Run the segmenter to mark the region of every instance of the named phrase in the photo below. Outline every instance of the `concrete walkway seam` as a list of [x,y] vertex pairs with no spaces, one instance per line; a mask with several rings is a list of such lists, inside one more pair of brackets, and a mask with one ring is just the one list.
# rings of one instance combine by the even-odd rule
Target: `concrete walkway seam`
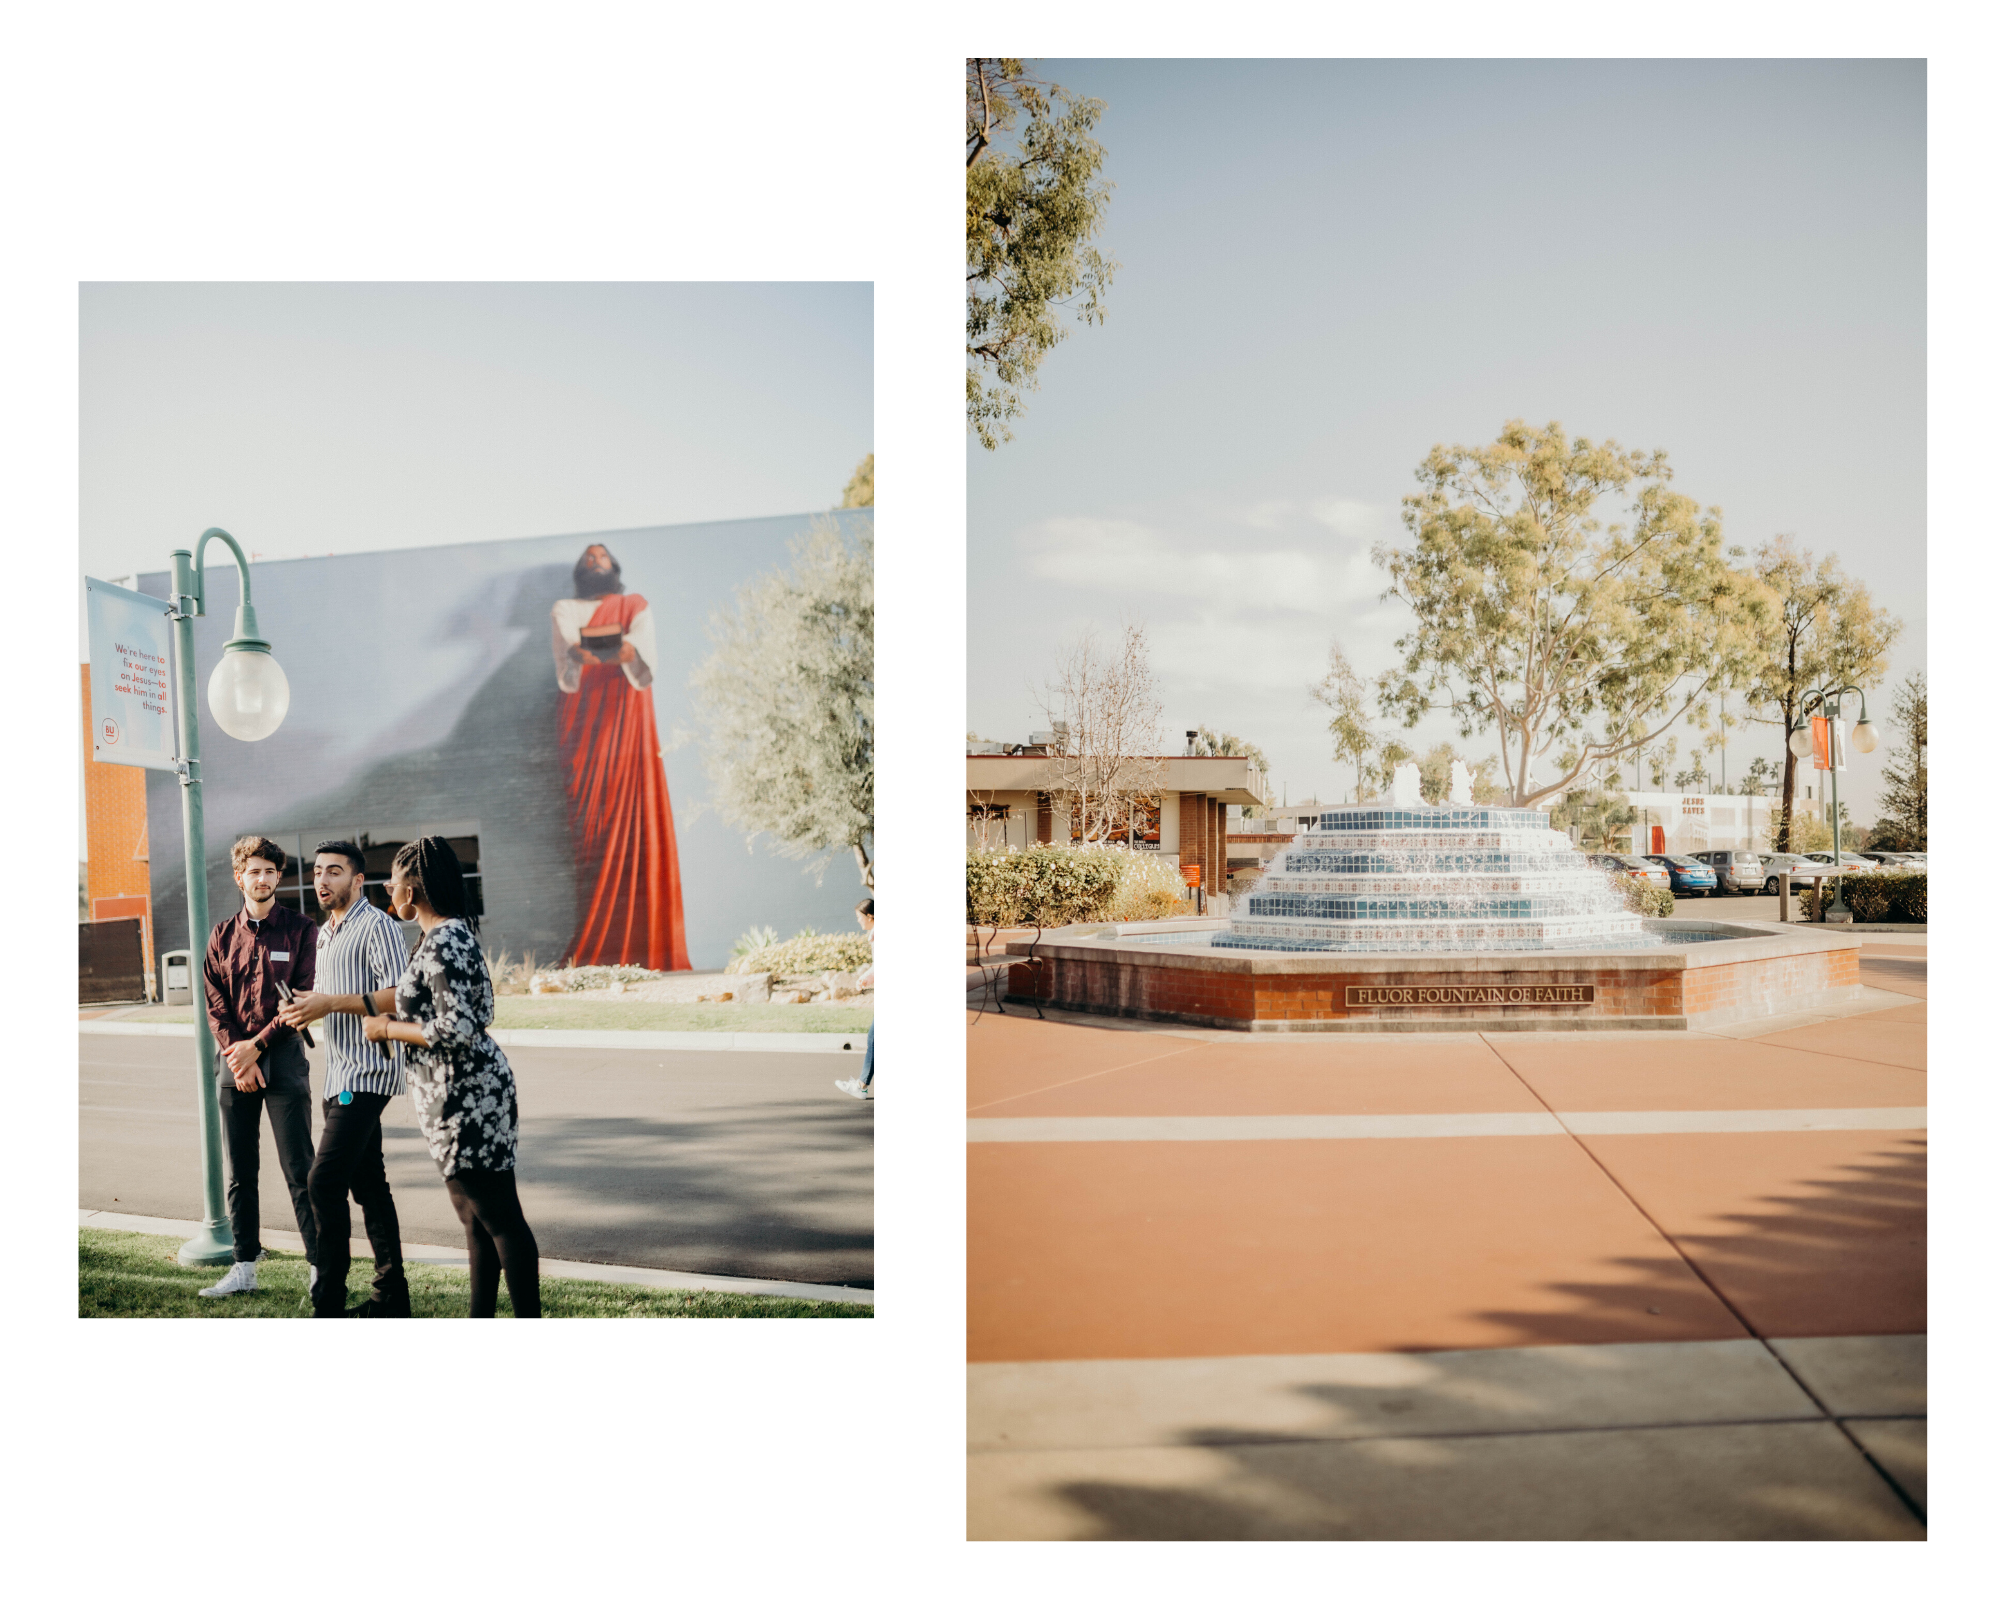
[[967,1120],[968,1143],[1233,1141],[1485,1137],[1707,1133],[1755,1133],[1854,1130],[1923,1130],[1928,1124],[1923,1106],[1760,1110],[1361,1115],[1123,1116],[1020,1118],[974,1117]]
[[[674,1290],[697,1290],[837,1302],[873,1306],[873,1291],[846,1286],[748,1279],[541,1257],[539,1267],[542,1276]],[[200,1222],[100,1211],[80,1210],[80,1227],[188,1238],[202,1231]],[[402,1251],[405,1260],[466,1269],[469,1260],[465,1251],[406,1241]],[[265,1248],[303,1253],[303,1240],[299,1234],[264,1228],[261,1233]],[[369,1260],[364,1240],[354,1259],[366,1272]]]

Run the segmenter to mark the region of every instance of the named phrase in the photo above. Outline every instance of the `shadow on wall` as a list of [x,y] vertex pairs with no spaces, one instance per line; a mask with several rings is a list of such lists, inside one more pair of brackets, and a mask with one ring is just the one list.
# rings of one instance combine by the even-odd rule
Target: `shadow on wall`
[[[557,697],[548,634],[550,604],[571,589],[569,568],[545,564],[497,579],[441,626],[443,636],[475,638],[484,648],[479,665],[382,730],[381,743],[410,745],[436,729],[436,741],[338,771],[326,771],[305,718],[265,742],[256,768],[262,781],[251,793],[231,795],[228,807],[206,803],[210,923],[234,914],[241,901],[228,867],[230,842],[240,831],[295,832],[478,819],[487,916],[481,927],[482,942],[492,949],[536,949],[552,958],[568,945],[575,918],[575,888],[565,783],[556,734]],[[185,929],[187,913],[180,829],[163,842],[154,826],[154,903],[157,925]],[[155,818],[179,812],[174,775],[149,773],[149,809]],[[495,664],[493,655],[519,637]]]
[[[1491,1382],[1444,1418],[1434,1416],[1423,1436],[1396,1437],[1395,1416],[1415,1403],[1393,1386],[1299,1385],[1289,1392],[1325,1409],[1324,1436],[1309,1423],[1280,1440],[1210,1429],[1185,1430],[1172,1442],[1201,1452],[1121,1451],[1120,1477],[1081,1477],[1042,1489],[1088,1529],[1069,1536],[1110,1540],[1749,1538],[1816,1540],[1921,1536],[1830,1421],[1764,1422],[1731,1426],[1529,1431],[1542,1400],[1529,1391]],[[1840,1178],[1804,1182],[1805,1194],[1774,1195],[1678,1241],[1763,1337],[1920,1332],[1924,1325],[1924,1139],[1913,1136],[1889,1152],[1844,1164]],[[1616,1267],[1652,1278],[1651,1286],[1570,1281],[1553,1286],[1576,1298],[1578,1312],[1549,1316],[1490,1313],[1525,1346],[1643,1340],[1648,1305],[1677,1311],[1676,1299],[1707,1298],[1679,1265],[1622,1258]],[[1817,1302],[1811,1321],[1796,1320],[1803,1302]],[[1422,1365],[1412,1363],[1413,1384],[1431,1381]],[[1602,1330],[1579,1336],[1579,1319]],[[976,1501],[1003,1486],[996,1476]],[[1005,1456],[986,1458],[1002,1473]]]

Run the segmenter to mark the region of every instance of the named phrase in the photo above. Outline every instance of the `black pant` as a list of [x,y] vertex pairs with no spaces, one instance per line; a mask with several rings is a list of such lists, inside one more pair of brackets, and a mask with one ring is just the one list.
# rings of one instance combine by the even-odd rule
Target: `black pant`
[[317,1229],[308,1192],[308,1174],[313,1160],[310,1075],[305,1054],[296,1036],[286,1036],[259,1061],[266,1087],[255,1091],[238,1091],[225,1060],[216,1062],[217,1091],[224,1141],[227,1216],[233,1233],[234,1260],[255,1261],[260,1249],[259,1172],[261,1115],[268,1106],[273,1136],[308,1260],[317,1262]]
[[504,1270],[515,1318],[541,1317],[537,1245],[520,1208],[513,1169],[500,1172],[466,1171],[444,1180],[454,1207],[466,1230],[471,1277],[470,1316],[492,1318],[495,1314],[500,1273]]
[[409,1292],[402,1261],[398,1220],[385,1168],[380,1122],[389,1096],[357,1090],[347,1106],[332,1098],[322,1101],[323,1131],[307,1182],[317,1229],[319,1278],[313,1295],[315,1316],[344,1316],[350,1256],[351,1216],[347,1202],[350,1191],[361,1208],[375,1266],[369,1315],[409,1316]]

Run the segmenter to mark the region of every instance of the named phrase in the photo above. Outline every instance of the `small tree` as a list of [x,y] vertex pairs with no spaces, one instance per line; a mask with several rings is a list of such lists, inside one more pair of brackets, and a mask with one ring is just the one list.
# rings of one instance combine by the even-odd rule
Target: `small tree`
[[1057,320],[1057,309],[1071,304],[1084,324],[1103,321],[1102,297],[1118,264],[1089,245],[1102,226],[1111,186],[1097,180],[1105,151],[1091,135],[1104,105],[1034,79],[1016,58],[970,58],[966,64],[966,399],[968,427],[989,451],[1012,436],[1005,422],[1021,411],[1020,392],[1036,386],[1039,362],[1068,332]]
[[[1393,788],[1396,768],[1417,759],[1413,748],[1392,737],[1384,737],[1374,746],[1374,757],[1367,770],[1370,798],[1389,794]],[[1357,802],[1365,797],[1357,792]]]
[[1568,792],[1551,812],[1551,825],[1564,832],[1576,826],[1586,849],[1607,853],[1613,849],[1617,835],[1632,827],[1639,820],[1636,810],[1619,796],[1596,788]]
[[[1880,682],[1886,670],[1888,650],[1901,631],[1901,622],[1874,604],[1865,583],[1847,577],[1835,556],[1816,557],[1785,535],[1757,549],[1755,570],[1776,601],[1748,693],[1755,720],[1777,725],[1783,739],[1797,720],[1803,695],[1826,683],[1854,683],[1865,690]],[[1786,743],[1775,846],[1780,852],[1803,848],[1789,841],[1797,758]]]
[[1363,800],[1368,773],[1367,764],[1376,744],[1367,713],[1367,686],[1353,669],[1338,641],[1330,644],[1328,673],[1316,684],[1309,686],[1309,692],[1332,713],[1327,727],[1333,738],[1335,759],[1353,761],[1356,772],[1355,801]]
[[1740,780],[1735,793],[1746,796],[1761,796],[1770,793],[1780,774],[1780,769],[1761,755],[1751,761],[1747,774]]
[[1162,706],[1152,673],[1144,627],[1127,625],[1116,649],[1102,652],[1088,630],[1059,655],[1055,676],[1045,686],[1037,702],[1052,729],[1060,722],[1064,729],[1050,764],[1049,792],[1066,797],[1072,807],[1075,830],[1084,842],[1104,841],[1128,818],[1132,804],[1159,795],[1166,769],[1160,755]]
[[1890,723],[1902,736],[1885,769],[1881,817],[1874,831],[1875,847],[1894,850],[1927,851],[1927,678],[1922,670],[1905,679],[1897,690]]
[[1474,762],[1461,756],[1449,741],[1436,744],[1418,759],[1420,796],[1434,806],[1449,800],[1452,762],[1464,759],[1472,782],[1472,795],[1474,804],[1491,804],[1504,800],[1506,792],[1498,780],[1497,761],[1491,754]]
[[[1477,448],[1437,446],[1416,471],[1421,492],[1404,500],[1404,521],[1415,548],[1377,547],[1374,559],[1391,575],[1388,595],[1410,606],[1414,626],[1396,642],[1403,659],[1384,685],[1382,701],[1412,728],[1432,710],[1451,710],[1464,737],[1494,729],[1516,806],[1565,790],[1591,765],[1639,748],[1679,719],[1703,725],[1717,696],[1746,679],[1760,643],[1769,599],[1760,583],[1725,560],[1719,514],[1672,490],[1666,456],[1568,437],[1558,423],[1537,430],[1518,420],[1507,423],[1493,445]],[[1575,754],[1542,781],[1530,777],[1536,763],[1567,745]],[[1595,516],[1601,500],[1623,498],[1625,520],[1605,526]]]
[[840,504],[840,508],[873,508],[873,456],[871,452],[856,469],[845,488]]
[[829,851],[851,850],[863,884],[872,888],[873,694],[872,519],[865,519],[852,539],[830,518],[814,518],[807,534],[791,546],[792,568],[756,578],[738,590],[733,611],[717,610],[708,623],[713,652],[690,677],[703,736],[703,757],[716,805],[746,824],[746,846],[768,833],[782,856],[813,859],[805,869],[823,880]]

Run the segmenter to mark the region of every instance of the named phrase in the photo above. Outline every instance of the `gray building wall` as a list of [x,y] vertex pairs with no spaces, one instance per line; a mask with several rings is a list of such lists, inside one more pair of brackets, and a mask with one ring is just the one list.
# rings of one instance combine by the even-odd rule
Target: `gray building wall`
[[[358,830],[478,832],[486,909],[480,936],[489,951],[558,960],[574,929],[576,896],[549,631],[549,606],[571,592],[571,569],[586,545],[603,542],[620,561],[627,590],[647,596],[660,644],[653,692],[677,836],[689,954],[696,969],[718,967],[746,927],[847,929],[862,888],[850,857],[834,858],[821,885],[760,841],[753,853],[733,824],[710,808],[698,754],[687,676],[708,651],[707,620],[751,576],[789,563],[786,546],[809,526],[803,515],[256,564],[251,577],[259,627],[286,671],[293,698],[284,725],[266,741],[245,745],[222,734],[206,708],[206,683],[232,630],[239,581],[232,561],[210,544],[205,616],[195,623],[211,925],[233,915],[242,903],[229,871],[229,844],[243,832],[304,835],[303,846]],[[183,945],[187,920],[180,784],[171,772],[146,776],[153,904],[161,949]],[[141,577],[144,591],[165,595],[166,573]]]

